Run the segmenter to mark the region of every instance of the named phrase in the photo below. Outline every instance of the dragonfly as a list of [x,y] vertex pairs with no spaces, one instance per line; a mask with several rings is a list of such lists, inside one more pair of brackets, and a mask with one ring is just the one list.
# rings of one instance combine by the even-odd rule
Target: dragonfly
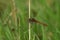
[[29,20],[30,24],[31,22],[36,23],[42,24],[44,26],[49,26],[47,24],[39,21],[33,18],[30,18]]

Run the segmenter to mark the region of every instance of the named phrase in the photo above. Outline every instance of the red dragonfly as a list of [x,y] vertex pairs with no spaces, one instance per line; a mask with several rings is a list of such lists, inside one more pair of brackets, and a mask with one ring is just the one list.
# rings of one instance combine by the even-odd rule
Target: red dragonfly
[[29,22],[33,22],[41,24],[44,26],[48,26],[48,25],[35,19],[34,18],[30,18],[29,21]]

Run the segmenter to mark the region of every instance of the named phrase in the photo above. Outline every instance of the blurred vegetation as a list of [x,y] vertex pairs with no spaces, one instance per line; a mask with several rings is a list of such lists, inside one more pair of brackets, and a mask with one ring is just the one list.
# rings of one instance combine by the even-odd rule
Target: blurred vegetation
[[[28,32],[29,28],[28,22],[29,24],[28,20],[29,20],[28,16],[29,18],[29,10],[28,12],[29,8],[28,4],[29,6],[28,2],[29,4],[28,0],[0,0],[0,40],[29,40],[29,30]],[[45,23],[49,26],[44,26],[41,24],[35,22],[31,22],[31,40],[60,40],[60,1],[58,0],[29,0],[31,1],[30,5],[31,3],[31,9],[30,7],[31,11],[30,9],[31,13],[31,18],[33,18],[40,22]]]
[[[28,8],[26,7],[26,5],[23,4],[26,4],[26,1],[23,1],[23,0],[15,0],[14,2],[13,0],[0,0],[0,40],[24,40],[25,39],[25,40],[28,40],[28,35],[27,34],[28,34],[28,22],[27,22],[27,18],[28,18],[28,11],[27,10]],[[15,5],[14,5],[15,4]],[[21,6],[20,5],[21,5]],[[26,36],[27,36],[27,37]]]

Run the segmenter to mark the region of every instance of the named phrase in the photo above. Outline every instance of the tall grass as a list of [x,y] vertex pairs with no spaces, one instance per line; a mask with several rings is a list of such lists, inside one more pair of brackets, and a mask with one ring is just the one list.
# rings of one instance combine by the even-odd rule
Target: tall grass
[[[58,0],[30,0],[30,12],[29,11],[29,0],[0,0],[0,40],[29,40],[30,37],[30,40],[60,40],[60,1]],[[30,27],[29,24],[29,18],[32,18],[33,18],[40,22],[47,24],[47,26],[45,26],[42,24],[36,22],[30,21]],[[30,13],[30,17],[29,17],[29,13]]]

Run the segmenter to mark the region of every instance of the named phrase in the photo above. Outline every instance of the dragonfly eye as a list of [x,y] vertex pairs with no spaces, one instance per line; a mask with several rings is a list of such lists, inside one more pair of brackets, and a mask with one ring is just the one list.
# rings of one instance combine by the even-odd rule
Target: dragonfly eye
[[32,18],[29,19],[30,22],[34,22],[34,19]]

